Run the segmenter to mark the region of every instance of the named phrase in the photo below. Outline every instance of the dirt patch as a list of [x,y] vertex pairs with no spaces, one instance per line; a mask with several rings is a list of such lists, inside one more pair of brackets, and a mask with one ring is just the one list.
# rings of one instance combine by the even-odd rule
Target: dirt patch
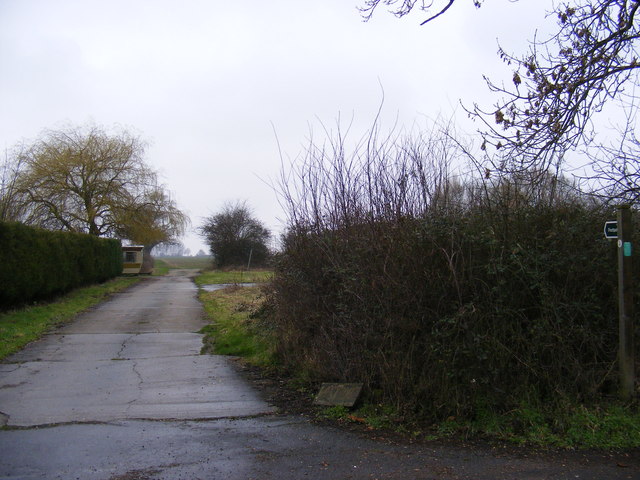
[[253,366],[246,363],[241,358],[234,358],[233,363],[236,368],[242,375],[247,380],[260,392],[264,400],[277,408],[279,413],[285,415],[300,415],[315,419],[324,407],[320,407],[313,404],[314,397],[312,390],[296,389],[291,386],[291,378],[280,374],[274,371]]

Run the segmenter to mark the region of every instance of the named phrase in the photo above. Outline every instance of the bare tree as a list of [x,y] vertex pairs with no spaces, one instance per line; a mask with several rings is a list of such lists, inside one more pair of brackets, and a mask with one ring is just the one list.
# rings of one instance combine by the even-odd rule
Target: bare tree
[[174,242],[164,242],[159,244],[154,248],[152,252],[155,257],[175,257],[190,256],[190,249],[186,248],[184,244],[179,241]]
[[635,133],[635,122],[630,120],[624,128],[619,131],[619,140],[617,144],[599,145],[589,151],[590,163],[589,179],[594,194],[611,203],[636,203],[640,198],[640,140]]
[[[421,26],[429,22],[446,13],[456,0],[428,0],[403,0],[400,6],[390,11],[398,17],[402,17],[406,15],[416,8],[424,12],[429,15],[427,19],[421,22]],[[401,0],[366,0],[363,7],[360,10],[365,20],[369,20],[372,16],[374,12],[381,4],[389,6],[398,4]],[[473,0],[473,5],[479,8],[484,0]]]
[[502,151],[499,163],[494,162],[494,167],[500,170],[522,170],[534,168],[543,171],[559,166],[568,150],[591,145],[594,133],[592,120],[610,100],[619,100],[622,108],[635,112],[637,108],[637,99],[628,93],[638,82],[637,44],[640,33],[637,14],[640,3],[636,1],[618,0],[576,1],[557,8],[558,32],[547,40],[533,42],[529,53],[522,58],[509,55],[503,49],[500,53],[505,62],[515,66],[511,88],[487,80],[490,89],[502,95],[504,99],[488,112],[475,105],[473,112],[488,127],[483,133],[485,149],[489,144]]
[[[577,148],[589,148],[595,145],[595,118],[613,100],[634,123],[638,105],[634,90],[638,83],[640,23],[638,19],[639,2],[635,0],[571,0],[555,5],[553,11],[557,20],[557,32],[547,39],[533,39],[529,52],[523,56],[511,55],[501,48],[500,57],[514,68],[509,82],[499,82],[486,78],[489,88],[502,98],[490,109],[475,105],[467,110],[482,122],[483,149],[488,150],[492,146],[495,150],[487,154],[488,169],[501,172],[521,172],[529,169],[541,173],[560,170],[566,153]],[[402,16],[417,8],[431,14],[427,22],[445,13],[455,0],[420,2],[416,0],[404,0],[394,14]],[[380,4],[395,5],[397,0],[366,0],[363,11],[367,19]],[[632,155],[599,147],[600,154],[620,154],[629,161]],[[634,146],[623,138],[620,145]],[[600,159],[610,163],[612,158]]]

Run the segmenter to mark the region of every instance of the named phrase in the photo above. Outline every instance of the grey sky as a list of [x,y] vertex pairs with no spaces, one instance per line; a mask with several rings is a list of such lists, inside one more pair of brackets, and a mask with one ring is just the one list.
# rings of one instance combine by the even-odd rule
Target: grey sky
[[[475,100],[488,107],[495,100],[488,94],[481,74],[509,81],[509,69],[496,57],[497,40],[510,51],[524,53],[536,29],[543,26],[548,0],[489,0],[477,11],[469,2],[458,1],[447,15],[427,26],[419,27],[420,13],[399,20],[380,9],[370,23],[363,23],[356,9],[359,0],[276,0],[266,1],[173,0],[0,0],[0,147],[8,148],[21,141],[33,139],[44,129],[91,122],[108,127],[121,124],[151,142],[145,159],[158,170],[180,205],[191,217],[194,228],[228,201],[246,199],[258,218],[275,231],[281,231],[282,214],[274,192],[266,183],[278,176],[280,160],[273,130],[274,126],[287,161],[296,159],[312,126],[318,129],[317,119],[331,126],[339,113],[344,120],[354,118],[353,130],[359,135],[371,122],[381,100],[380,83],[385,91],[384,117],[389,125],[397,116],[404,127],[440,115],[450,117],[457,107],[462,127],[469,128],[457,103],[471,104]],[[194,252],[205,246],[192,232],[183,241]]]

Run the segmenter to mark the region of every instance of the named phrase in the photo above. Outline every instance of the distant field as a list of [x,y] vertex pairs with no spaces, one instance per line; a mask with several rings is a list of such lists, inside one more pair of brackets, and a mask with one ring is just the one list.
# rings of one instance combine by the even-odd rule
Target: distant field
[[212,259],[210,256],[202,257],[190,257],[187,256],[183,257],[167,257],[155,258],[154,274],[159,275],[166,274],[169,269],[180,269],[184,268],[189,269],[198,269],[203,270],[212,268]]

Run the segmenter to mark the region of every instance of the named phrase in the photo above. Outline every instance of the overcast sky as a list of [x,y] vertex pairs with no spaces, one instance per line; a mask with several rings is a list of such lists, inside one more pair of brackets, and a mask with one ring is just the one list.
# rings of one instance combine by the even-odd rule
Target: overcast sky
[[[458,103],[492,105],[495,100],[487,91],[482,74],[509,82],[509,69],[497,58],[498,39],[508,52],[524,53],[536,30],[554,25],[554,18],[544,19],[550,0],[489,0],[477,11],[470,0],[458,0],[446,15],[424,27],[420,11],[399,20],[381,8],[370,22],[364,23],[357,9],[360,0],[171,0],[0,0],[0,148],[35,139],[43,129],[94,123],[108,128],[120,124],[150,142],[145,159],[157,170],[182,209],[190,215],[193,230],[228,201],[246,200],[260,220],[277,233],[285,216],[269,183],[277,178],[281,164],[274,128],[287,162],[295,159],[302,149],[311,128],[319,132],[319,120],[331,126],[339,114],[359,135],[372,122],[381,100],[381,84],[384,89],[384,119],[389,128],[396,116],[404,127],[424,123],[426,118],[457,115],[463,128],[469,128]],[[182,240],[194,253],[205,245],[193,231]]]

